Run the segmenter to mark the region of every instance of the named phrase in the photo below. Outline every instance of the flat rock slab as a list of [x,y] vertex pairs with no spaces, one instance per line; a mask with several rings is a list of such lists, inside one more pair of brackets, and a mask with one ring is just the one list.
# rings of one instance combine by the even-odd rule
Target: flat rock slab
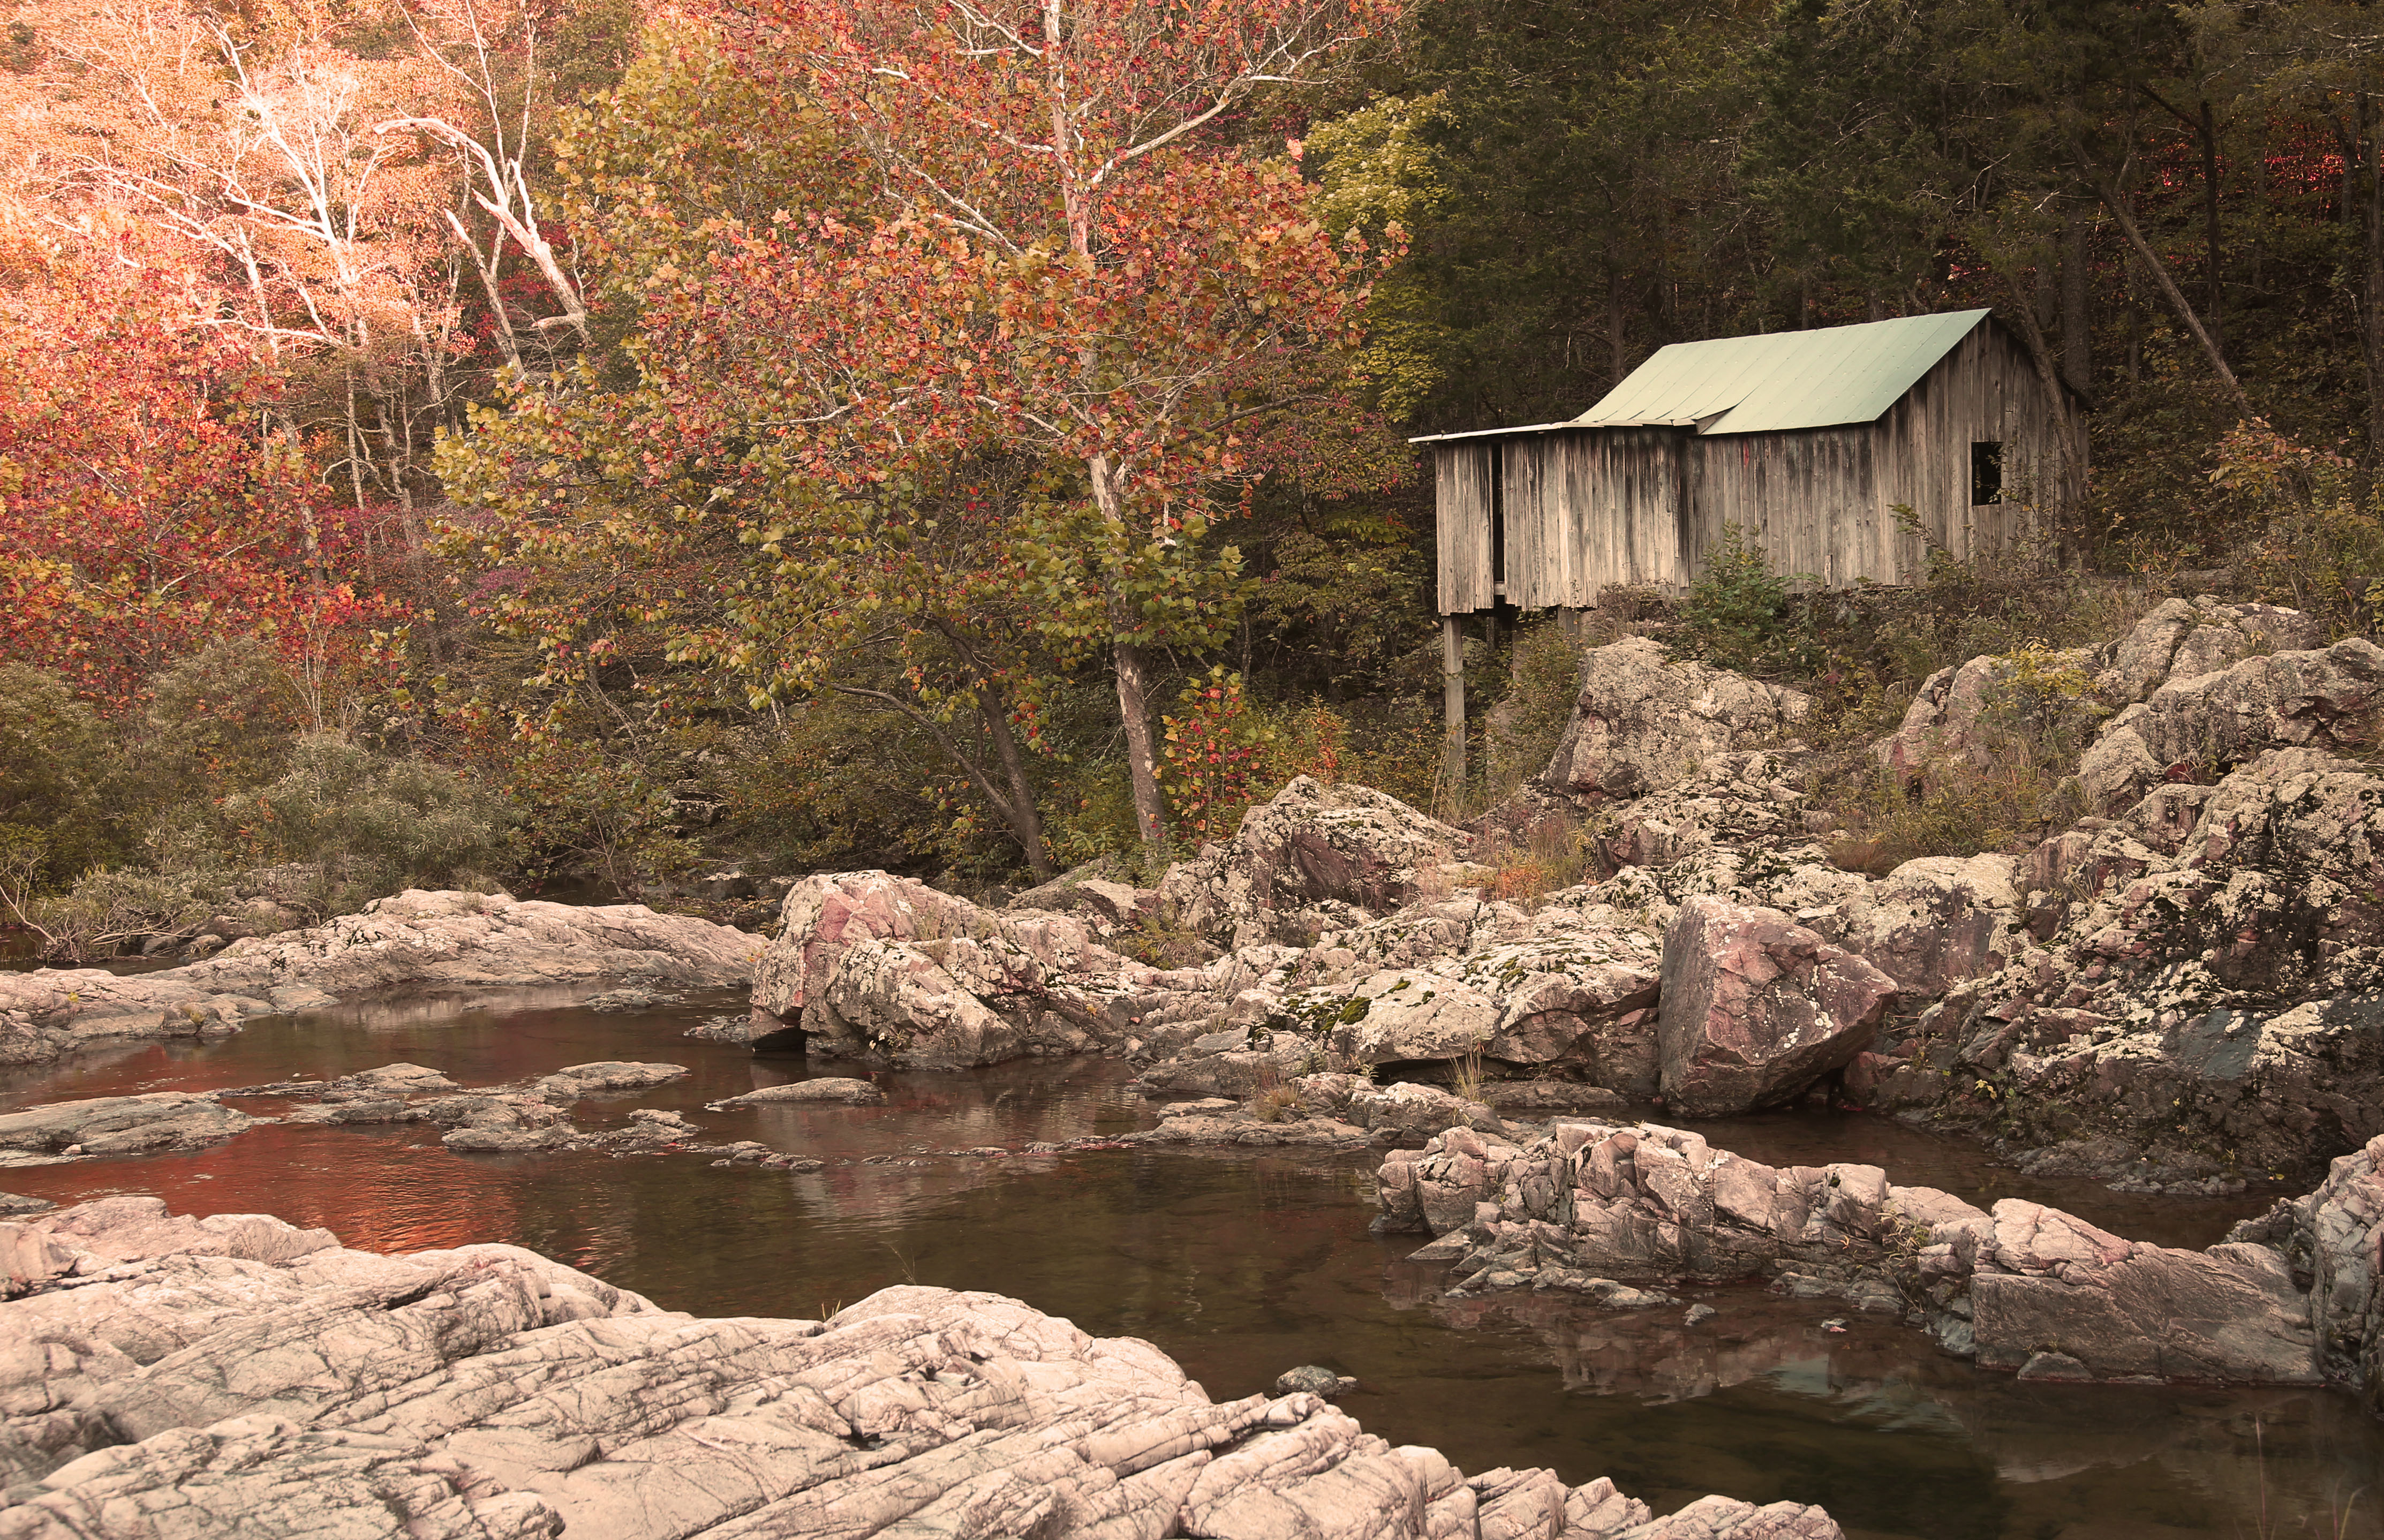
[[161,1092],[48,1104],[0,1115],[0,1149],[32,1155],[119,1155],[204,1148],[243,1131],[257,1121],[208,1096],[178,1092]]
[[232,1031],[247,1017],[323,1008],[364,992],[403,987],[491,988],[635,975],[684,987],[725,987],[745,983],[764,944],[761,938],[689,916],[661,914],[642,905],[576,906],[468,892],[408,890],[317,927],[237,941],[211,959],[177,968],[123,977],[90,968],[0,974],[0,1062],[45,1062],[88,1043],[107,1039],[209,1036]]
[[[1770,1275],[1786,1293],[1844,1297],[1863,1308],[1905,1310],[1909,1300],[1930,1299],[1928,1325],[1944,1348],[1988,1366],[2019,1370],[2055,1350],[2082,1377],[2103,1380],[2177,1379],[2305,1385],[2331,1377],[2357,1384],[2384,1328],[2366,1300],[2384,1211],[2374,1184],[2384,1139],[2339,1162],[2328,1186],[2219,1245],[2196,1252],[2134,1242],[2035,1202],[2005,1198],[1987,1211],[1935,1188],[1894,1186],[1880,1167],[1854,1163],[1776,1168],[1712,1148],[1701,1134],[1660,1125],[1559,1120],[1528,1147],[1464,1128],[1387,1156],[1376,1175],[1380,1232],[1428,1229],[1436,1236],[1414,1260],[1453,1262],[1457,1292],[1585,1286],[1599,1280],[1745,1279]],[[2311,1259],[2322,1285],[2315,1293],[2297,1287],[2287,1252]]]
[[751,1106],[796,1103],[840,1103],[853,1105],[878,1105],[887,1101],[886,1092],[869,1081],[848,1077],[821,1077],[765,1087],[707,1104],[707,1110],[715,1111]]
[[1433,1449],[1390,1446],[1309,1391],[1216,1402],[1148,1342],[1090,1335],[1006,1298],[912,1285],[885,1290],[824,1321],[707,1320],[674,1313],[517,1247],[483,1246],[384,1258],[258,1216],[183,1221],[154,1199],[117,1198],[0,1229],[11,1298],[0,1302],[0,1340],[44,1345],[20,1366],[0,1417],[0,1533],[12,1540],[209,1540],[257,1536],[347,1540],[732,1540],[1036,1534],[1056,1540],[1145,1540],[1179,1534],[1225,1540],[1435,1540],[1460,1535],[1543,1540],[1714,1540],[1718,1536],[1834,1540],[1841,1533],[1819,1509],[1707,1499],[1664,1521],[1604,1479],[1571,1487],[1549,1471],[1499,1469],[1469,1477]]
[[538,1080],[531,1089],[549,1100],[571,1100],[600,1093],[643,1089],[684,1077],[690,1072],[684,1066],[670,1063],[606,1062],[567,1067]]

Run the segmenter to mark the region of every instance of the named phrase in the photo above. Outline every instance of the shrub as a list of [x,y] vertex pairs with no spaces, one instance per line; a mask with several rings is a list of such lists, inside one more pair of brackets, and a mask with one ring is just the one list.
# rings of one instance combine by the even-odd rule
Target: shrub
[[1795,602],[1788,584],[1818,582],[1809,577],[1784,578],[1772,572],[1765,555],[1737,525],[1726,525],[1719,540],[1706,552],[1704,570],[1679,607],[1676,652],[1719,666],[1746,673],[1815,674],[1823,656],[1812,635],[1810,606]]
[[1918,856],[2020,853],[2051,830],[2069,825],[2087,811],[2073,771],[2104,712],[2092,697],[2092,681],[2076,664],[2039,641],[2030,641],[2003,656],[2001,675],[1985,690],[1981,711],[1961,751],[1933,760],[1908,784],[1864,759],[1859,775],[1824,777],[1820,805],[1837,813],[1849,834],[1831,850],[1833,862],[1846,869],[1882,874]]
[[0,664],[0,824],[17,829],[11,848],[23,882],[37,889],[68,885],[86,868],[127,854],[130,844],[124,813],[133,790],[114,739],[100,717],[57,675],[15,664]]
[[1484,888],[1485,899],[1503,900],[1529,906],[1551,893],[1597,879],[1602,874],[1593,828],[1553,818],[1541,820],[1529,827],[1522,847],[1509,851]]
[[2355,465],[2340,455],[2302,446],[2257,419],[2238,426],[2221,441],[2211,480],[2241,505],[2253,535],[2237,553],[2247,585],[2261,598],[2309,611],[2325,618],[2338,636],[2369,632],[2384,611],[2384,488],[2362,483]]
[[1228,837],[1253,799],[1253,778],[1261,754],[1275,734],[1249,709],[1244,696],[1242,677],[1215,664],[1204,677],[1196,677],[1179,692],[1177,713],[1161,715],[1161,786],[1173,811],[1177,837],[1192,841]]
[[1522,626],[1516,634],[1508,694],[1484,715],[1484,772],[1480,798],[1483,806],[1492,805],[1511,795],[1523,782],[1544,772],[1571,716],[1577,695],[1583,648],[1550,619]]
[[1278,1085],[1259,1092],[1251,1103],[1251,1112],[1258,1121],[1270,1124],[1294,1120],[1306,1116],[1307,1109],[1299,1091],[1287,1085]]
[[498,863],[512,816],[503,799],[450,770],[417,758],[378,754],[333,735],[309,735],[297,741],[288,771],[262,789],[225,799],[223,813],[244,854],[259,863],[294,862],[318,868],[320,885],[312,906],[321,913],[336,913],[407,887],[448,887]]

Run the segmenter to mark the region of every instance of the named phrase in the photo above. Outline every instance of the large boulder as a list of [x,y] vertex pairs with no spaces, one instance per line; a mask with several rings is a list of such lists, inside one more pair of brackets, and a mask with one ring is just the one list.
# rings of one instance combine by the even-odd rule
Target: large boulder
[[[2118,641],[2098,649],[1981,656],[1937,672],[1922,683],[1896,732],[1871,744],[1871,753],[1882,767],[1909,782],[1943,768],[1986,769],[1993,764],[1998,713],[2010,717],[2016,703],[2008,687],[2024,673],[2092,702],[2101,712],[2121,711],[2147,700],[2169,681],[2193,681],[2262,654],[2321,648],[2326,640],[2323,624],[2303,613],[2265,604],[2227,605],[2207,594],[2192,601],[2171,599],[2159,605]],[[2140,744],[2123,734],[2099,753],[2089,751],[2090,785],[2114,778],[2123,757],[2132,772]]]
[[1985,854],[1968,858],[1931,857],[1906,862],[1882,880],[1854,892],[1831,923],[1835,939],[1894,979],[1902,997],[1916,1000],[1934,1000],[1958,982],[1999,972],[2021,950],[2026,941],[2021,898],[2014,884],[2015,859],[2005,855]]
[[[1162,982],[1161,975],[1103,948],[1075,917],[1040,913],[997,914],[910,878],[867,871],[814,876],[793,886],[783,901],[783,928],[754,965],[751,1041],[764,1041],[792,1027],[813,1052],[888,1065],[948,1069],[996,1062],[1031,1053],[1074,1052],[1123,1041],[1130,1024],[1111,1008],[1136,988]],[[1191,991],[1203,982],[1198,974],[1173,981]]]
[[1611,807],[1597,824],[1596,849],[1610,867],[1666,868],[1709,851],[1739,856],[1802,845],[1811,838],[1814,824],[1829,822],[1811,812],[1800,765],[1810,756],[1799,747],[1710,753],[1695,774],[1669,788]]
[[2327,1377],[2348,1385],[2370,1412],[2384,1413],[2384,1135],[2335,1160],[2323,1184],[2303,1198],[2279,1204],[2268,1216],[2239,1225],[2229,1240],[2275,1244],[2296,1268],[2311,1276],[2307,1317]]
[[177,1226],[153,1199],[118,1199],[0,1229],[9,1294],[0,1310],[0,1471],[10,1489],[2,1530],[18,1540],[169,1534],[186,1540],[323,1534],[356,1540],[545,1540],[566,1532],[630,1540],[726,1540],[739,1535],[1027,1535],[1075,1540],[1174,1534],[1417,1540],[1479,1534],[1533,1540],[1708,1540],[1717,1535],[1837,1540],[1819,1509],[1698,1502],[1686,1523],[1658,1520],[1604,1479],[1572,1487],[1548,1471],[1496,1469],[1470,1478],[1431,1448],[1390,1446],[1310,1392],[1215,1401],[1148,1342],[1092,1336],[1009,1298],[913,1285],[888,1288],[822,1321],[702,1319],[672,1312],[528,1251],[498,1245],[384,1258],[256,1216]]
[[2327,645],[2326,627],[2318,618],[2299,611],[2261,603],[2229,605],[2211,595],[2203,595],[2190,601],[2177,597],[2164,602],[2132,627],[2128,636],[2100,650],[2095,658],[2095,688],[2104,703],[2115,708],[2142,701],[2171,678],[2190,679],[2225,669],[2254,654],[2314,650]]
[[2221,670],[2192,677],[2172,677],[2142,702],[2129,706],[2105,725],[2080,761],[2078,780],[2093,806],[2108,812],[2134,805],[2155,783],[2182,779],[2209,784],[2269,749],[2363,750],[2373,742],[2379,709],[2384,709],[2384,649],[2365,639],[2353,637],[2325,649],[2252,656]]
[[[2010,683],[2024,664],[2021,656],[1986,655],[1936,672],[1921,683],[1896,732],[1871,744],[1871,756],[1900,781],[1917,781],[1952,770],[1988,768],[1992,764],[1998,708],[2011,707]],[[2087,650],[2080,649],[2026,660],[2031,666],[2066,672],[2081,693],[2089,682],[2084,667],[2092,660]]]
[[2044,922],[1997,974],[1956,984],[1899,1049],[1902,1069],[1877,1065],[1875,1105],[1933,1104],[1955,1120],[1991,1123],[2039,1169],[2165,1187],[2311,1172],[2384,1129],[2384,778],[2312,750],[2269,751],[2191,799],[2154,792],[2123,823],[2098,822],[2048,841],[2020,864],[2032,921]]
[[1474,853],[1475,838],[1372,789],[1347,783],[1329,785],[1305,776],[1296,778],[1268,802],[1249,809],[1232,839],[1204,846],[1194,859],[1171,868],[1158,887],[1158,905],[1178,924],[1233,949],[1271,942],[1305,946],[1324,930],[1351,927],[1447,890],[1466,874],[1447,871]]
[[1658,1029],[1661,1055],[1661,1089],[1669,1106],[1693,1115],[1726,1115],[1780,1103],[1797,1096],[1822,1076],[1843,1068],[1869,1045],[1883,1012],[1898,993],[1895,981],[1870,962],[1831,944],[1782,912],[1698,897],[1683,903],[1665,935]]
[[722,987],[743,983],[763,944],[760,938],[695,917],[658,913],[641,905],[575,906],[478,892],[407,890],[317,927],[240,940],[203,962],[123,977],[94,969],[0,973],[0,1062],[43,1062],[87,1044],[128,1037],[205,1037],[236,1030],[244,1018],[327,1007],[340,999],[398,987],[478,988],[538,986],[631,975],[685,986]]
[[1231,1094],[1244,1077],[1227,1063],[1196,1067],[1193,1060],[1260,1047],[1271,1055],[1303,1054],[1348,1067],[1452,1062],[1477,1055],[1501,1074],[1530,1070],[1645,1097],[1657,1084],[1654,1011],[1661,960],[1655,938],[1604,911],[1552,904],[1533,916],[1509,904],[1465,899],[1428,905],[1324,938],[1287,965],[1285,989],[1251,988],[1237,998],[1219,1025],[1145,1076],[1157,1088]]
[[1573,712],[1543,778],[1555,789],[1578,796],[1619,801],[1663,790],[1695,776],[1707,757],[1783,736],[1810,713],[1809,696],[1702,664],[1671,661],[1659,642],[1645,638],[1632,638],[1584,652]]
[[2058,1355],[2064,1370],[2096,1379],[2140,1377],[2235,1380],[2272,1384],[2316,1384],[2321,1379],[2305,1301],[2280,1253],[2263,1246],[2228,1243],[2199,1253],[2126,1241],[2058,1211],[2017,1198],[1994,1204],[1992,1233],[1981,1236],[1969,1285],[1979,1362],[2023,1372],[2043,1355]]

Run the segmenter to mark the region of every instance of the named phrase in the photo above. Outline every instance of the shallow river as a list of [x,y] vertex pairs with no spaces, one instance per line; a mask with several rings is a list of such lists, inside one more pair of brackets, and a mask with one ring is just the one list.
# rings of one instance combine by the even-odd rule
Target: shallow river
[[[499,1239],[528,1246],[679,1309],[705,1314],[817,1315],[896,1281],[997,1291],[1103,1334],[1150,1338],[1222,1398],[1265,1388],[1282,1369],[1319,1361],[1362,1382],[1345,1404],[1374,1434],[1439,1447],[1466,1470],[1544,1463],[1575,1484],[1603,1473],[1665,1510],[1705,1492],[1824,1502],[1852,1536],[2147,1539],[2170,1536],[2384,1535],[2384,1427],[2331,1393],[2023,1385],[1939,1354],[1902,1323],[1745,1287],[1687,1291],[1720,1312],[1692,1330],[1678,1309],[1617,1313],[1546,1298],[1444,1301],[1445,1270],[1402,1261],[1422,1238],[1369,1236],[1372,1157],[1090,1151],[1060,1157],[928,1158],[925,1149],[1024,1145],[1145,1126],[1153,1115],[1113,1062],[1037,1061],[964,1074],[890,1074],[885,1108],[783,1106],[714,1115],[704,1101],[836,1067],[680,1037],[704,1015],[742,1007],[734,996],[622,1016],[518,993],[481,1002],[407,1001],[263,1024],[215,1043],[155,1045],[0,1078],[0,1106],[151,1089],[221,1088],[412,1061],[477,1086],[609,1059],[676,1062],[695,1073],[670,1086],[581,1106],[574,1121],[601,1128],[639,1105],[683,1111],[716,1140],[752,1138],[829,1162],[810,1174],[713,1166],[692,1155],[457,1156],[432,1129],[257,1128],[206,1153],[0,1171],[0,1187],[65,1201],[112,1192],[155,1193],[185,1212],[262,1211],[334,1230],[348,1245],[391,1251]],[[2266,1200],[2169,1201],[1997,1173],[1969,1149],[1880,1120],[1795,1114],[1695,1124],[1720,1146],[1773,1162],[1860,1160],[1982,1202],[2015,1195],[2055,1202],[2125,1235],[2199,1247]]]

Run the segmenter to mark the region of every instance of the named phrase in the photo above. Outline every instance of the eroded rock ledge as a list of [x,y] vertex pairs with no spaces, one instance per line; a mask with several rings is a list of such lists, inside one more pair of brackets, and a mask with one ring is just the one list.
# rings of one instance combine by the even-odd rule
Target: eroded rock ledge
[[1820,1509],[1708,1497],[1662,1521],[1603,1479],[1571,1488],[1545,1469],[1463,1474],[1430,1448],[1388,1446],[1312,1393],[1217,1401],[1147,1342],[1097,1337],[998,1295],[891,1287],[822,1322],[687,1317],[518,1248],[485,1245],[389,1258],[341,1248],[332,1236],[260,1216],[171,1217],[155,1198],[115,1198],[0,1228],[1,1534],[11,1540],[329,1534],[343,1540],[645,1540],[1038,1536],[1111,1540],[1831,1540],[1841,1533]]
[[124,977],[95,969],[49,969],[0,975],[0,1063],[43,1062],[93,1041],[131,1037],[204,1037],[232,1031],[247,1017],[320,1008],[366,990],[407,987],[474,989],[542,985],[619,976],[691,987],[732,987],[747,982],[762,938],[697,918],[659,913],[641,905],[575,906],[494,894],[407,890],[318,927],[239,941],[212,958],[181,967]]
[[1558,1287],[1598,1298],[1625,1281],[1766,1278],[1789,1293],[1844,1296],[1865,1308],[1902,1312],[1950,1351],[2032,1378],[2347,1384],[2371,1410],[2384,1410],[2384,1291],[2376,1259],[2384,1241],[2384,1136],[2335,1161],[2326,1183],[2199,1252],[2129,1241],[2041,1203],[2003,1198],[1989,1212],[1935,1188],[1894,1186],[1880,1167],[1854,1163],[1776,1168],[1712,1148],[1701,1135],[1658,1125],[1562,1121],[1527,1147],[1466,1128],[1437,1135],[1422,1151],[1394,1151],[1378,1173],[1379,1229],[1433,1232],[1417,1260],[1455,1261],[1458,1291]]

